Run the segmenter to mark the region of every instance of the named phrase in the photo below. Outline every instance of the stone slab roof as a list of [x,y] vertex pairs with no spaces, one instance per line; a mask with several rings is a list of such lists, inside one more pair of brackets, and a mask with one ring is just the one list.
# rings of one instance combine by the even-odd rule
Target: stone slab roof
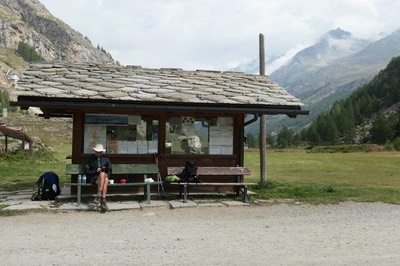
[[200,70],[192,71],[186,71],[179,69],[152,69],[133,66],[122,67],[92,64],[33,64],[22,76],[17,87],[13,93],[15,97],[45,97],[49,99],[64,99],[68,100],[79,99],[87,99],[101,101],[120,101],[132,103],[145,102],[155,104],[195,104],[211,106],[217,105],[250,106],[266,107],[271,106],[282,108],[290,108],[301,109],[302,104],[300,100],[288,93],[285,89],[274,83],[266,76],[247,74],[236,72],[204,71]]

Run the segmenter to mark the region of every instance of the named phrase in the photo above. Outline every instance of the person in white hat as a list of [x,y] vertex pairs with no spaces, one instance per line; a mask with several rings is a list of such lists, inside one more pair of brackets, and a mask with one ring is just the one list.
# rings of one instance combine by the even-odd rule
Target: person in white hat
[[112,171],[112,165],[108,157],[104,156],[105,149],[104,149],[102,144],[97,144],[93,149],[95,153],[89,156],[86,165],[86,174],[91,183],[95,185],[97,184],[98,188],[97,194],[94,200],[94,204],[99,204],[103,210],[108,210],[108,207],[106,203],[106,197],[109,178],[111,177]]

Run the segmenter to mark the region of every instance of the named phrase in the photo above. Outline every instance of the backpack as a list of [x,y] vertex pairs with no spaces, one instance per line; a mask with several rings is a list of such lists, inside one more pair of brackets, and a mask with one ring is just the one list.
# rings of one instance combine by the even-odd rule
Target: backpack
[[59,178],[57,174],[53,172],[46,172],[40,176],[36,183],[38,187],[38,191],[37,195],[32,197],[32,200],[53,200],[57,197],[56,196],[60,195],[61,191],[59,184]]
[[186,161],[185,166],[182,172],[179,177],[180,177],[179,182],[191,182],[200,183],[200,181],[197,175],[197,167],[196,163],[188,161]]

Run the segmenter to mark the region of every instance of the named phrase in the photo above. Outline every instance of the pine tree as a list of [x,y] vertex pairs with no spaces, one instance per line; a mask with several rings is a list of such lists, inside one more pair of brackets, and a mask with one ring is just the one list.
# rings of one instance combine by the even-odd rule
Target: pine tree
[[392,129],[390,125],[389,119],[387,119],[383,113],[379,113],[375,121],[374,121],[370,130],[371,140],[371,142],[378,144],[385,144],[386,141],[392,139],[393,135],[393,133]]
[[321,143],[321,138],[317,131],[315,123],[309,127],[307,131],[306,138],[305,140],[313,144],[314,145],[320,145]]
[[280,148],[287,148],[293,146],[294,134],[293,130],[290,129],[286,127],[285,127],[278,133],[277,138],[277,146]]

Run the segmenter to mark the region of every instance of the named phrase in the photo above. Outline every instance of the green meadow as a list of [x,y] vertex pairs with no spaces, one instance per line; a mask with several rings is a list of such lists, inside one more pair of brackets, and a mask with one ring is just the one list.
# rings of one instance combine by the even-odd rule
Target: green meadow
[[[259,151],[248,149],[245,154],[245,166],[252,168],[252,176],[245,177],[246,181],[257,182],[259,186],[251,187],[250,190],[256,192],[258,196],[252,196],[250,200],[266,199],[264,200],[287,199],[314,204],[336,203],[349,200],[367,202],[382,202],[400,204],[400,152],[363,152],[341,153],[312,153],[301,150],[268,150],[266,162],[267,172],[266,182],[260,182],[259,169]],[[55,153],[37,153],[31,156],[21,153],[0,155],[0,191],[12,191],[24,189],[34,189],[36,180],[43,172],[51,170],[59,174],[62,183],[68,181],[69,177],[65,175],[65,165],[69,162],[65,156],[70,153],[70,145],[60,145]]]
[[25,154],[24,152],[0,154],[0,191],[11,191],[27,189],[35,189],[36,187],[35,183],[41,174],[48,171],[53,171],[58,174],[62,183],[69,181],[70,177],[65,175],[66,164],[71,162],[65,158],[71,152],[71,145],[65,145],[61,144],[55,148],[56,152],[51,153],[47,152],[38,152],[31,155],[29,153]]
[[247,180],[259,182],[259,187],[253,190],[258,193],[257,197],[265,199],[287,198],[310,203],[335,203],[348,200],[368,202],[383,202],[400,204],[400,152],[365,152],[343,153],[310,153],[302,150],[296,151],[267,151],[267,157],[266,161],[267,175],[266,182],[260,182],[259,171],[259,150],[245,152],[245,165],[251,168],[253,173]]

